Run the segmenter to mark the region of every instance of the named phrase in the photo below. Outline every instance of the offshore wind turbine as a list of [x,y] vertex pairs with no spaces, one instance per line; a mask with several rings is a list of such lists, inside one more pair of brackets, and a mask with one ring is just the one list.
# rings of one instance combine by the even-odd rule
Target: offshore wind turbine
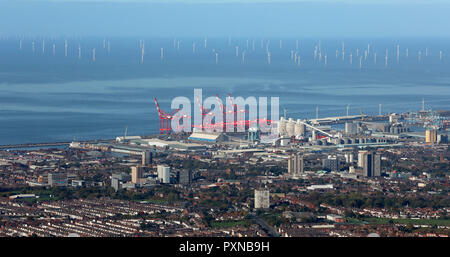
[[192,47],[192,52],[195,53],[196,49],[196,44],[194,41]]
[[279,41],[280,49],[282,49],[282,40]]
[[301,59],[299,54],[297,57],[297,63],[300,68],[301,66]]
[[375,52],[374,54],[374,64],[376,64],[377,58],[377,54]]
[[110,51],[110,42],[108,39],[107,46],[107,52],[109,55]]
[[35,53],[35,43],[36,42],[32,41],[32,52]]
[[441,62],[443,58],[443,52],[444,51],[440,50],[440,58]]
[[96,50],[94,47],[92,50],[92,59],[94,63],[96,60]]
[[160,51],[160,57],[162,61],[164,58],[164,48],[161,48]]
[[81,47],[79,43],[78,48],[78,59],[81,59]]
[[246,52],[244,50],[242,53],[242,63],[245,63],[245,56]]
[[385,68],[387,68],[388,64],[388,49],[386,49],[385,60]]
[[215,52],[216,58],[216,64],[218,64],[218,56],[219,56],[217,52]]
[[343,41],[342,43],[342,61],[346,60],[345,59],[345,46]]
[[350,53],[349,57],[349,61],[351,65],[352,63],[352,53]]
[[22,39],[20,39],[19,44],[19,49],[22,50]]
[[422,58],[422,53],[420,50],[418,53],[418,61],[420,62]]
[[205,37],[204,42],[204,48],[207,48],[207,37]]
[[269,52],[267,52],[267,61],[269,65],[271,62],[271,53]]
[[67,58],[68,52],[68,44],[66,39],[65,42],[65,46],[64,44],[65,50],[65,55]]
[[239,46],[235,46],[235,54],[237,58],[239,55]]
[[360,56],[360,71],[362,68],[362,56]]
[[406,57],[407,59],[409,55],[409,51],[407,47],[406,49]]
[[145,63],[144,62],[145,49],[145,45],[146,44],[142,43],[141,48],[141,64]]
[[45,40],[43,40],[42,43],[42,52],[45,53]]
[[397,54],[396,52],[397,58],[397,65],[399,62],[400,48],[398,43],[397,45]]
[[55,57],[56,51],[56,46],[54,43],[52,49],[53,47],[52,51],[53,49],[53,54]]

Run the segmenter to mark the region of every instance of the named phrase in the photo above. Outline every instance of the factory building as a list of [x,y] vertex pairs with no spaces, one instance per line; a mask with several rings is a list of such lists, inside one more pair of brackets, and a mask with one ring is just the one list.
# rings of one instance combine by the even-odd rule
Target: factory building
[[270,199],[269,190],[265,189],[255,189],[254,194],[255,200],[254,198],[254,203],[255,209],[265,209],[269,208],[270,204]]
[[111,188],[112,186],[115,190],[116,191],[120,190],[122,188],[123,182],[128,181],[131,179],[130,175],[126,173],[115,173],[117,174],[112,174],[111,179]]
[[197,141],[213,143],[222,142],[227,140],[227,138],[225,134],[221,133],[217,133],[199,132],[193,132],[189,138],[188,139],[193,141]]
[[66,173],[49,173],[48,176],[48,185],[51,186],[67,186],[68,182],[67,175]]

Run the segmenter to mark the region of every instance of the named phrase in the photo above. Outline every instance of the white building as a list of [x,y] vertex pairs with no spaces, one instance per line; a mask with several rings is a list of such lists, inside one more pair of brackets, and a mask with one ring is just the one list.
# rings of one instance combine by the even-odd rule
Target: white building
[[269,190],[265,189],[259,189],[261,190],[255,189],[255,194],[254,192],[255,199],[255,203],[254,201],[255,207],[255,209],[269,208],[270,204],[269,199]]
[[158,165],[157,167],[158,179],[160,181],[167,184],[170,183],[170,167],[162,165]]

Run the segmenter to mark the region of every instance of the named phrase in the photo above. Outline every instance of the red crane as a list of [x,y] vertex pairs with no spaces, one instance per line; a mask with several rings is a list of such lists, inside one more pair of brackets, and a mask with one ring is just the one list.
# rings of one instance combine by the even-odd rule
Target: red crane
[[160,134],[170,134],[172,129],[171,126],[171,121],[174,116],[179,110],[180,109],[176,109],[168,113],[167,113],[160,109],[159,105],[157,101],[156,96],[154,99],[159,116],[159,122],[160,120],[159,126],[159,130]]

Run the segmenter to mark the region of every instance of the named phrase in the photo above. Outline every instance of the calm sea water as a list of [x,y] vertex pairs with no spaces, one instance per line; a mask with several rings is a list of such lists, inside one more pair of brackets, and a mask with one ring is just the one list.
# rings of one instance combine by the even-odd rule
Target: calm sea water
[[[129,136],[158,133],[158,117],[153,98],[157,97],[162,109],[169,111],[171,100],[177,96],[186,96],[194,103],[193,88],[203,88],[203,97],[219,95],[225,103],[228,92],[235,96],[278,96],[280,100],[280,112],[286,107],[289,118],[315,118],[317,105],[320,117],[346,115],[346,106],[350,104],[350,114],[360,114],[360,107],[365,114],[378,114],[378,105],[382,103],[382,113],[420,110],[423,97],[426,108],[450,110],[450,40],[438,39],[375,39],[328,39],[320,41],[322,57],[319,63],[319,53],[314,62],[314,48],[319,46],[319,41],[312,39],[299,40],[300,68],[291,59],[291,50],[296,51],[296,39],[282,39],[282,48],[279,39],[249,39],[241,38],[222,38],[209,38],[205,49],[203,38],[162,38],[145,38],[145,63],[141,64],[140,38],[110,38],[106,40],[106,48],[102,47],[104,38],[68,38],[68,57],[64,52],[64,38],[45,38],[45,51],[41,38],[23,38],[21,50],[19,38],[2,38],[0,42],[0,144],[64,141],[75,139],[113,138],[123,134],[127,125]],[[342,40],[345,44],[345,60],[341,61]],[[271,63],[267,64],[267,44],[271,55]],[[96,62],[92,60],[92,48],[96,48]],[[370,52],[366,59],[364,53],[370,42]],[[388,66],[385,68],[385,56],[388,49]],[[78,45],[82,48],[81,59],[78,58]],[[397,43],[400,47],[399,60],[397,64]],[[164,60],[160,58],[161,48],[164,48]],[[420,62],[418,57],[420,50],[423,54]],[[245,50],[245,63],[241,61]],[[348,58],[352,52],[352,65]],[[217,65],[215,51],[219,54]],[[240,47],[236,58],[236,46]],[[35,41],[35,52],[31,49]],[[362,55],[362,69],[359,61]],[[56,48],[53,56],[53,43]],[[328,61],[325,66],[325,53]],[[196,45],[194,54],[193,41]]]

